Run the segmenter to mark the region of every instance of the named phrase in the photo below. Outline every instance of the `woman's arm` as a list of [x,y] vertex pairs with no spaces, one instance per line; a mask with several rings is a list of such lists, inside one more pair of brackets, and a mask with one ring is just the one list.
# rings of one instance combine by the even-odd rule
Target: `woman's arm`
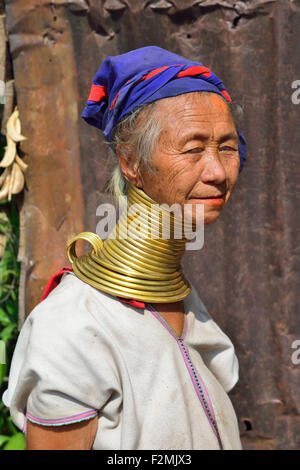
[[60,426],[43,426],[27,421],[26,446],[26,450],[90,450],[94,442],[98,425],[98,417],[96,416],[93,418],[82,422]]

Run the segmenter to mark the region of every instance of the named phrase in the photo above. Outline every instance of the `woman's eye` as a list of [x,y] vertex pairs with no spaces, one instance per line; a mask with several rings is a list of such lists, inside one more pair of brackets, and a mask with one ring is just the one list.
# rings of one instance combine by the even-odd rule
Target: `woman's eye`
[[189,153],[189,154],[193,153],[197,154],[195,153],[199,153],[203,150],[200,148],[192,148],[194,149],[190,149],[184,152],[185,153]]
[[220,151],[227,151],[236,152],[237,150],[238,149],[228,146],[224,146],[220,148]]

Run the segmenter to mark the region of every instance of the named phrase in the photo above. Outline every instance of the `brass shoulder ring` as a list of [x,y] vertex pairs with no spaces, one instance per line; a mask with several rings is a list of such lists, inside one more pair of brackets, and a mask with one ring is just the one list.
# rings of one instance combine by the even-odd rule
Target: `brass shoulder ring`
[[101,239],[97,234],[90,232],[81,232],[81,233],[72,238],[68,243],[67,248],[67,255],[70,262],[73,263],[76,258],[77,260],[77,256],[76,252],[75,247],[77,240],[84,240],[88,242],[92,245],[94,253],[98,255],[103,245],[103,243]]

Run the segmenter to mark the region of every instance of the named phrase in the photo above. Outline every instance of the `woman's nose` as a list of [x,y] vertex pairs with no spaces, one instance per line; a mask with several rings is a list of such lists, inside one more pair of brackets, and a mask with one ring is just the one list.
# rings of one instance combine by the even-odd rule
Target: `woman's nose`
[[210,150],[205,153],[203,160],[204,166],[202,171],[201,176],[202,181],[206,183],[209,182],[214,182],[219,184],[226,180],[226,174],[225,169],[223,165],[220,160],[218,150],[214,149],[215,150]]

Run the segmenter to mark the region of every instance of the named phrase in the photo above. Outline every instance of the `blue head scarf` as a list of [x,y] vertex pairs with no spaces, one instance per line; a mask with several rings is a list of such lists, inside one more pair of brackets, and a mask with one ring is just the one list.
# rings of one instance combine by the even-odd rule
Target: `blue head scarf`
[[[228,102],[232,101],[221,80],[201,63],[192,61],[155,46],[148,46],[117,56],[111,56],[106,58],[99,68],[94,78],[86,106],[81,116],[88,123],[102,130],[107,141],[111,142],[114,128],[123,118],[138,107],[161,99],[191,92],[202,91],[214,92],[223,97]],[[246,141],[242,132],[237,130],[239,138],[238,146],[240,159],[240,172],[246,162]]]

